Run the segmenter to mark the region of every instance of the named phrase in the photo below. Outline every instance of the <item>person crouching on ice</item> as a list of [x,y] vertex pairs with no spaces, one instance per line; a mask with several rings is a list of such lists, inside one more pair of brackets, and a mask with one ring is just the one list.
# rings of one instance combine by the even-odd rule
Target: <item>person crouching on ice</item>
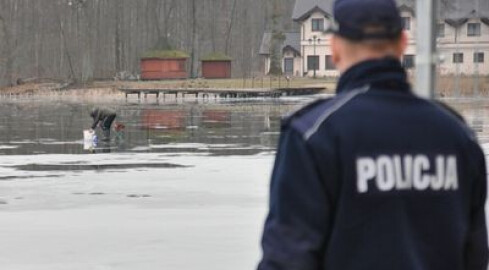
[[91,129],[94,130],[99,126],[100,126],[103,132],[103,136],[102,140],[105,141],[110,141],[110,132],[111,126],[115,119],[117,115],[115,111],[108,109],[95,108],[91,111],[90,115],[93,119],[93,123]]

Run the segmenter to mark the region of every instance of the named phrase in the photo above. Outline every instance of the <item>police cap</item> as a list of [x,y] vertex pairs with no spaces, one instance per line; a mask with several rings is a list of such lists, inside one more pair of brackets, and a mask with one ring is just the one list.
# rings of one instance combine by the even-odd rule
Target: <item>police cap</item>
[[336,0],[333,8],[335,23],[328,31],[350,40],[357,41],[377,39],[395,39],[399,37],[403,29],[403,25],[399,10],[395,0]]

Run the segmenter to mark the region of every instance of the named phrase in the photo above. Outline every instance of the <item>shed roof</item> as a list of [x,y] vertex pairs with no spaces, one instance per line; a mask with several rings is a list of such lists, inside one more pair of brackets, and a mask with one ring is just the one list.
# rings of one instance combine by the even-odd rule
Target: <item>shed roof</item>
[[[283,43],[281,47],[281,51],[282,50],[288,47],[300,54],[301,50],[300,41],[300,33],[296,32],[291,32],[289,33],[284,33],[285,38]],[[273,33],[266,32],[268,33],[264,33],[264,34],[260,48],[259,54],[262,55],[269,55],[271,50],[272,34]]]
[[146,52],[142,55],[142,59],[154,58],[163,59],[184,59],[189,58],[189,55],[185,52],[178,50],[151,50]]
[[211,53],[204,56],[199,60],[203,61],[232,61],[232,58],[223,53],[217,52],[213,53]]

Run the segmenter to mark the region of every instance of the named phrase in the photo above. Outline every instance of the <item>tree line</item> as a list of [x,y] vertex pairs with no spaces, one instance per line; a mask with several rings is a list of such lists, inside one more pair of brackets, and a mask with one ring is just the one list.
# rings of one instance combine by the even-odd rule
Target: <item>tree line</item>
[[15,84],[19,79],[36,78],[48,78],[81,82],[88,82],[93,80],[114,78],[119,72],[139,73],[139,61],[142,54],[156,46],[163,39],[190,55],[188,68],[191,75],[195,78],[199,73],[199,58],[208,53],[217,52],[225,53],[233,58],[233,76],[252,76],[260,67],[258,51],[264,31],[284,31],[296,28],[290,17],[295,0],[89,0],[0,0],[0,85]]

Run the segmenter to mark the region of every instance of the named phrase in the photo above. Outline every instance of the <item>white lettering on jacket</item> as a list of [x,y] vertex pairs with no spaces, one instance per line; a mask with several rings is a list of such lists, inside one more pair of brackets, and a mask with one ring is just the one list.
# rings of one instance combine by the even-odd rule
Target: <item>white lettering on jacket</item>
[[426,155],[407,155],[403,156],[397,155],[390,156],[386,155],[381,155],[376,158],[366,157],[359,157],[356,161],[357,183],[357,189],[359,193],[365,193],[369,191],[369,183],[373,183],[379,191],[384,192],[395,190],[416,190],[420,191],[429,190],[439,191],[444,190],[446,191],[458,189],[458,181],[457,160],[455,156],[451,155],[446,156],[440,155],[436,156],[434,160],[430,160]]

